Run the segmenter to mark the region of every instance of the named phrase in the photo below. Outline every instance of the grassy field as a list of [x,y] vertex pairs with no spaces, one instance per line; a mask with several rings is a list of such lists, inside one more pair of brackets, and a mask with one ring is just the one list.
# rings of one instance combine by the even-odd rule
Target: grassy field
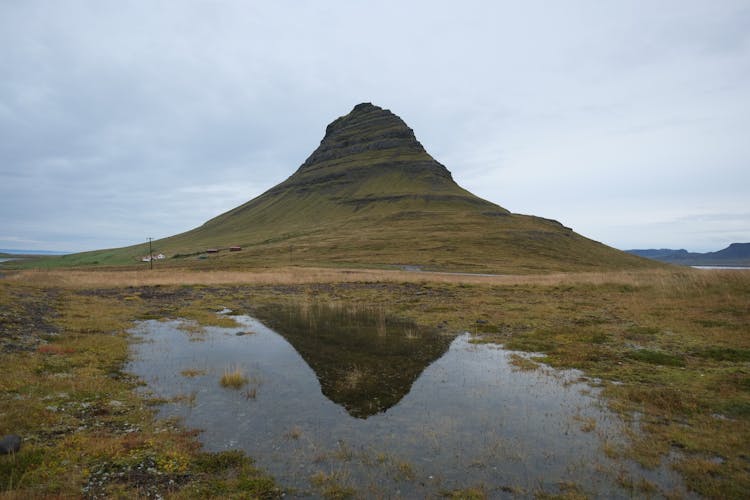
[[[405,265],[417,266],[426,270],[503,274],[565,272],[593,272],[605,270],[660,268],[663,264],[621,252],[586,238],[552,221],[519,214],[491,215],[478,211],[436,206],[430,201],[417,209],[399,202],[389,203],[390,212],[356,210],[331,204],[327,209],[290,203],[288,219],[262,223],[254,218],[230,219],[153,243],[153,253],[163,253],[167,259],[156,261],[154,267],[173,269],[257,269],[286,266],[395,269]],[[148,243],[133,246],[7,263],[5,267],[43,268],[125,266],[144,269],[150,264],[139,262],[141,257],[148,255]],[[319,220],[296,220],[293,214],[324,211]],[[243,250],[236,252],[227,251],[231,245],[239,245]],[[220,253],[204,253],[207,248],[221,249]]]
[[[632,458],[649,467],[669,456],[691,490],[708,498],[746,498],[750,484],[750,272],[699,271],[683,269],[534,275],[480,276],[376,270],[289,267],[245,272],[174,269],[146,270],[63,270],[6,272],[0,283],[0,328],[2,332],[0,434],[17,433],[26,438],[19,455],[0,457],[0,489],[6,497],[99,494],[129,496],[159,492],[177,497],[218,496],[277,497],[280,487],[252,466],[251,459],[238,453],[208,454],[200,451],[195,433],[174,422],[155,421],[151,402],[133,392],[138,383],[122,372],[129,340],[126,331],[135,319],[185,317],[204,323],[231,322],[231,318],[215,316],[214,312],[223,307],[250,313],[258,304],[312,299],[374,306],[425,325],[446,325],[450,330],[474,332],[474,342],[498,342],[509,348],[540,353],[538,360],[554,366],[579,368],[603,386],[606,402],[626,420],[640,422],[626,446],[603,443],[610,457]],[[633,495],[647,495],[647,488],[633,484]]]

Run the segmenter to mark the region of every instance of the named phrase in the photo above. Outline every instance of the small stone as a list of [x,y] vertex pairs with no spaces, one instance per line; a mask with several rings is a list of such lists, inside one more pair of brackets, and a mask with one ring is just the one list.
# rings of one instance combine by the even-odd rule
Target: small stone
[[20,436],[13,434],[3,436],[0,440],[0,455],[13,454],[19,451],[21,446],[22,439]]

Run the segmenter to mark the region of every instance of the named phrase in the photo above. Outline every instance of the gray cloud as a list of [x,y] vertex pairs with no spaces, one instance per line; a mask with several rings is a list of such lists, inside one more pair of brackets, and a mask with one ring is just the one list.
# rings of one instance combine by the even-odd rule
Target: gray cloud
[[117,246],[184,231],[255,196],[290,175],[321,140],[326,124],[359,102],[370,101],[393,110],[413,128],[427,149],[467,188],[514,211],[556,218],[586,235],[619,247],[676,246],[697,250],[717,249],[733,241],[750,241],[750,221],[744,208],[750,187],[750,143],[744,138],[750,127],[750,9],[745,1],[588,2],[439,2],[321,3],[181,2],[10,2],[0,4],[0,242],[7,246],[76,250]]

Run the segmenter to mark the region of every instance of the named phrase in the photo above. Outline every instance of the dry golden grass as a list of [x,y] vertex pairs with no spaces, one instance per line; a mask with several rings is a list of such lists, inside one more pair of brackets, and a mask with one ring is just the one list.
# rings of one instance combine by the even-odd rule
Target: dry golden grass
[[514,368],[515,370],[522,371],[532,371],[538,369],[540,365],[528,358],[515,353],[510,355],[510,363]]
[[588,284],[592,285],[615,284],[634,286],[658,286],[673,289],[677,285],[691,288],[729,279],[741,279],[748,272],[723,270],[696,270],[688,268],[680,268],[638,271],[591,272],[581,273],[521,274],[493,275],[370,269],[342,269],[307,267],[282,267],[270,269],[247,271],[196,271],[181,269],[139,270],[24,270],[7,273],[5,281],[41,286],[54,286],[67,288],[144,286],[165,285],[221,285],[244,284],[260,285],[309,284],[355,282],[426,283],[451,283],[501,285],[529,285],[552,286],[563,284]]
[[244,386],[248,381],[247,377],[240,367],[231,367],[226,369],[220,380],[221,386],[231,388],[238,389]]

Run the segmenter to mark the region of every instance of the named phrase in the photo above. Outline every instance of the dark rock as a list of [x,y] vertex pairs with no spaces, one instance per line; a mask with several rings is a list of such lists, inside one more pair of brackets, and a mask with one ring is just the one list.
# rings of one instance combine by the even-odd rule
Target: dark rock
[[3,436],[0,440],[0,455],[11,454],[18,452],[20,450],[22,439],[20,436],[13,434]]
[[[413,169],[415,164],[420,164],[434,175],[438,175],[453,181],[449,171],[430,156],[416,138],[412,129],[407,126],[402,119],[388,110],[368,103],[357,104],[350,113],[335,120],[328,125],[325,136],[318,147],[303,164],[298,173],[310,172],[326,167],[328,162],[344,159],[367,152],[388,152],[368,164],[369,168],[382,163],[399,153],[409,155],[408,170]],[[399,168],[406,168],[403,164]]]

